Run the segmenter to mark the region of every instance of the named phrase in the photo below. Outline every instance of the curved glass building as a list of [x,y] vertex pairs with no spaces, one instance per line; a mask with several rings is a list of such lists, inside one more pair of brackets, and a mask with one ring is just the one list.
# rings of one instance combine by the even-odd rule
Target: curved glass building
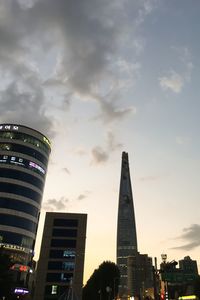
[[13,261],[21,266],[29,266],[32,260],[40,211],[43,192],[49,156],[51,149],[50,142],[48,138],[39,132],[28,127],[14,124],[0,124],[0,249],[9,253]]

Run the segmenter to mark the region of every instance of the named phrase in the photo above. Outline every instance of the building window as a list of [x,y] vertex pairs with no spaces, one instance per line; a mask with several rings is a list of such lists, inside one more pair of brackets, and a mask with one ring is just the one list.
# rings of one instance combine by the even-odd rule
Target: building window
[[[35,186],[41,190],[42,191],[43,191],[43,187],[44,185],[43,181],[42,181],[38,178],[25,172],[11,169],[5,168],[1,168],[0,178],[1,177],[6,178],[10,178],[18,180],[24,182],[26,182]],[[15,159],[17,158],[15,157],[14,157]]]
[[52,239],[51,242],[51,247],[65,247],[76,248],[76,240],[60,239]]
[[65,270],[69,271],[73,271],[75,267],[75,263],[73,262],[67,261],[69,262],[62,262],[62,269]]
[[71,273],[61,273],[61,277],[60,275],[61,281],[70,282],[73,277],[73,274]]
[[3,208],[9,209],[11,210],[24,212],[33,216],[37,218],[38,218],[39,213],[39,209],[32,205],[22,201],[10,198],[1,198],[0,196],[0,207]]
[[[47,153],[48,156],[50,152],[50,148],[51,147],[47,146],[46,142],[43,142],[39,140],[36,138],[24,133],[15,132],[0,132],[0,138],[5,139],[11,139],[23,141],[24,143],[28,143],[38,147],[40,148]],[[47,140],[47,139],[43,137],[43,139]]]
[[0,149],[3,150],[16,152],[25,154],[35,158],[41,162],[45,164],[47,164],[48,160],[43,154],[39,152],[34,149],[21,145],[11,143],[13,144],[10,144],[0,143]]
[[76,253],[75,250],[64,250],[63,253],[63,257],[71,258],[75,258]]
[[30,231],[34,233],[36,232],[37,224],[29,220],[22,217],[20,217],[12,215],[6,214],[0,214],[1,225],[11,226],[13,227],[25,229],[25,230]]
[[28,248],[33,248],[34,246],[34,239],[20,234],[4,231],[0,231],[0,242],[6,244],[12,244],[23,247]]
[[77,227],[78,225],[78,220],[76,219],[54,219],[54,223],[53,224],[54,226],[65,227]]
[[50,250],[49,257],[50,258],[58,258],[56,259],[62,258],[73,259],[75,258],[75,254],[76,254],[75,250],[68,249],[66,250],[52,250],[54,249]]
[[31,199],[39,203],[41,202],[41,194],[31,189],[20,185],[4,182],[0,182],[0,188],[1,192],[7,193],[14,194],[25,197],[29,199]]
[[73,273],[47,273],[46,281],[49,282],[53,282],[51,283],[58,282],[67,282],[69,283],[73,277]]
[[53,231],[52,236],[61,237],[77,237],[77,229],[62,229],[54,228]]

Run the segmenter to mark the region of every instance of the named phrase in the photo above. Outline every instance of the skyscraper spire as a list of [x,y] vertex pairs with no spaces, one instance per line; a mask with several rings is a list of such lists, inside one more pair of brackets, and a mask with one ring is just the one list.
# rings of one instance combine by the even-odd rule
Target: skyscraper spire
[[127,258],[132,255],[133,257],[137,255],[137,239],[134,209],[132,191],[130,174],[129,167],[128,153],[124,152],[122,153],[121,176],[120,183],[119,200],[118,213],[117,236],[117,264],[120,270],[120,275],[121,273],[120,279],[119,292],[120,296],[128,294],[127,279]]

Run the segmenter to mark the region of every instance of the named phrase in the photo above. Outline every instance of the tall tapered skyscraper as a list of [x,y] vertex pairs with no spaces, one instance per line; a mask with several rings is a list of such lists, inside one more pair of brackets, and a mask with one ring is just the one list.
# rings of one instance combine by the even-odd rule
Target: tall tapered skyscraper
[[132,191],[130,174],[129,167],[128,153],[124,152],[122,154],[121,176],[120,183],[119,200],[118,213],[117,236],[117,264],[119,268],[120,272],[120,276],[119,293],[120,296],[126,296],[129,294],[128,287],[128,282],[127,267],[128,257],[136,257],[138,252],[137,245],[137,239],[134,209]]

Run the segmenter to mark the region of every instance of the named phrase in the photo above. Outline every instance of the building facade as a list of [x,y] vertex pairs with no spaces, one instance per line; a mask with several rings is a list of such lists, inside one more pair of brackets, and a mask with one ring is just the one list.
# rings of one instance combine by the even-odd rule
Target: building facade
[[198,276],[198,272],[197,261],[195,260],[193,260],[189,257],[191,256],[188,256],[184,257],[184,259],[180,260],[179,261],[179,266],[180,270],[181,270],[186,274],[192,274],[196,276],[197,274]]
[[38,262],[34,298],[35,300],[74,299],[81,299],[82,292],[84,263],[85,247],[87,214],[47,212],[45,222],[41,248],[40,257]]
[[0,127],[0,251],[9,255],[13,263],[13,270],[21,272],[25,276],[17,276],[21,284],[25,284],[25,280],[27,272],[31,271],[32,261],[39,217],[44,186],[49,156],[51,148],[49,139],[39,132],[31,128],[25,126],[14,124],[1,124]]
[[121,174],[120,185],[119,198],[118,211],[117,234],[117,264],[119,268],[120,272],[120,276],[119,295],[126,297],[128,294],[128,285],[127,262],[127,258],[131,256],[136,259],[137,253],[137,239],[135,217],[134,208],[130,174],[129,167],[128,153],[124,152],[122,153]]
[[127,260],[127,271],[128,279],[127,277],[128,295],[132,297],[136,295],[142,297],[140,298],[145,298],[147,291],[151,290],[153,287],[153,277],[152,266],[153,268],[152,262],[152,258],[150,257],[146,254],[140,254],[138,251],[137,255],[133,256],[129,256]]

